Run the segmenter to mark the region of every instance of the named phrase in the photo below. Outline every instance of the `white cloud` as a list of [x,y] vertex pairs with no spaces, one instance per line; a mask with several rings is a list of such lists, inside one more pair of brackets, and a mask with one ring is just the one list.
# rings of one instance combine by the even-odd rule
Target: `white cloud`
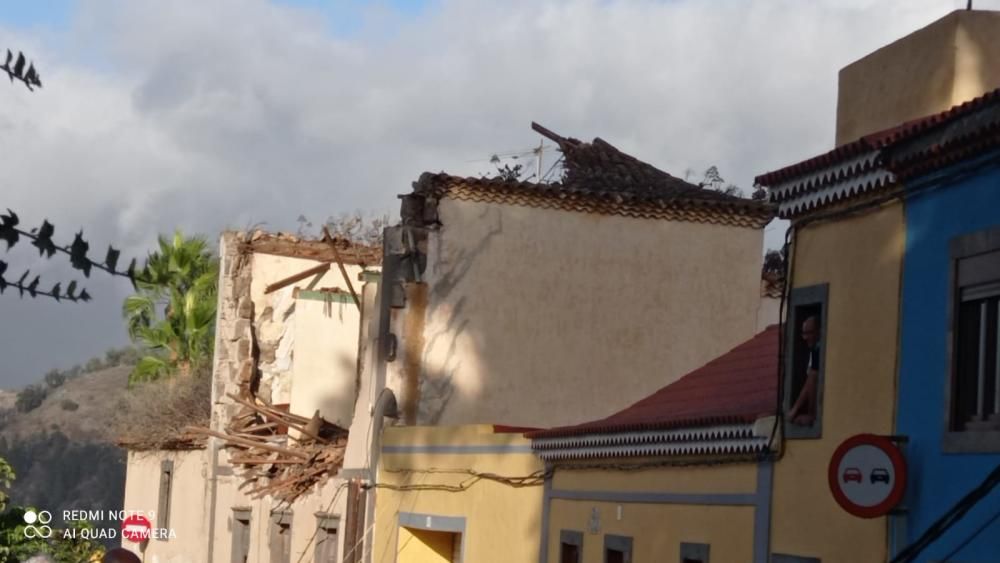
[[[30,222],[49,216],[64,235],[83,225],[96,246],[112,241],[133,255],[147,249],[157,233],[179,228],[215,236],[220,230],[266,220],[274,228],[293,228],[300,213],[316,220],[352,209],[395,210],[395,197],[426,169],[472,174],[489,169],[489,154],[538,143],[528,125],[534,119],[560,133],[585,139],[598,136],[676,175],[716,163],[727,179],[748,188],[754,175],[827,149],[832,145],[837,69],[869,52],[943,15],[961,3],[936,0],[582,1],[441,2],[408,20],[383,9],[373,10],[359,33],[337,38],[321,12],[252,0],[145,2],[111,0],[83,3],[68,29],[34,33],[0,28],[3,43],[32,53],[46,86],[32,95],[16,85],[0,93],[1,204],[15,208]],[[85,309],[109,328],[117,320],[119,287]],[[3,328],[2,356],[26,346],[22,332]],[[87,343],[96,352],[123,336],[94,335]],[[39,369],[38,359],[17,363],[20,369]],[[33,305],[17,308],[17,315],[31,315]],[[111,283],[98,277],[90,286]]]

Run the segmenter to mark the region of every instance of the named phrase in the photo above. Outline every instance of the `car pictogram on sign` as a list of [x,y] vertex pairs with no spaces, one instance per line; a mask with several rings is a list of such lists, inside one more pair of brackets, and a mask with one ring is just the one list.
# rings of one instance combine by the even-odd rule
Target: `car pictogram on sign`
[[895,441],[904,441],[906,437],[882,436],[871,434],[857,434],[846,439],[834,450],[827,468],[828,482],[834,500],[848,513],[863,518],[876,518],[888,513],[901,502],[906,486],[906,461]]
[[870,483],[883,482],[881,483],[889,484],[891,479],[889,472],[886,468],[876,468],[871,471],[870,477]]
[[844,470],[842,479],[845,483],[853,481],[858,483],[862,483],[863,479],[862,472],[857,467],[851,467]]

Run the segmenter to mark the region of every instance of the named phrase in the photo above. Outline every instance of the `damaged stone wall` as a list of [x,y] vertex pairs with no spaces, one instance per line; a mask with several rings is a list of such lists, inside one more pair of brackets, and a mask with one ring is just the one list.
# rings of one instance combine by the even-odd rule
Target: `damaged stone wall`
[[215,364],[213,368],[213,406],[210,426],[217,431],[221,431],[238,409],[233,402],[227,399],[227,395],[241,393],[240,382],[250,382],[254,373],[256,348],[254,338],[253,318],[254,308],[250,293],[252,270],[251,266],[252,256],[245,248],[246,236],[239,233],[228,232],[223,234],[220,246],[221,271],[216,326]]
[[[255,391],[255,395],[265,402],[276,405],[287,405],[290,401],[296,324],[294,320],[295,308],[294,287],[287,287],[267,295],[254,291],[252,295],[256,313],[254,321],[256,341],[259,350],[258,363],[258,379]],[[254,270],[267,267],[267,260],[255,260]]]

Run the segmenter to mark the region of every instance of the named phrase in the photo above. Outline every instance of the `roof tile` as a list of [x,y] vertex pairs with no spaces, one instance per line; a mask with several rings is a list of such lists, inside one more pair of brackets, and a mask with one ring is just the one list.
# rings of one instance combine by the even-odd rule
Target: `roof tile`
[[746,342],[625,409],[606,418],[581,424],[531,432],[525,435],[531,438],[545,438],[600,433],[627,432],[689,427],[741,422],[752,422],[759,417],[773,413],[776,407],[779,329],[778,325],[772,325]]

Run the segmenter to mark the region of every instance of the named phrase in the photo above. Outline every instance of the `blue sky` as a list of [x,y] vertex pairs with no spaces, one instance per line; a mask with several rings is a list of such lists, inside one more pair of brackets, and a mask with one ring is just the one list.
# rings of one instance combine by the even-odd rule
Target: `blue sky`
[[12,27],[22,29],[29,29],[35,27],[43,27],[62,28],[67,25],[76,3],[72,0],[44,0],[30,1],[8,0],[0,3],[0,21]]
[[[361,29],[367,12],[376,9],[387,9],[400,16],[408,18],[419,16],[433,3],[428,0],[380,0],[375,2],[359,0],[271,0],[275,4],[299,8],[323,14],[327,19],[332,33],[341,36],[349,36]],[[59,30],[67,28],[79,4],[79,0],[8,0],[0,3],[0,21],[13,28],[25,30],[41,27]]]

